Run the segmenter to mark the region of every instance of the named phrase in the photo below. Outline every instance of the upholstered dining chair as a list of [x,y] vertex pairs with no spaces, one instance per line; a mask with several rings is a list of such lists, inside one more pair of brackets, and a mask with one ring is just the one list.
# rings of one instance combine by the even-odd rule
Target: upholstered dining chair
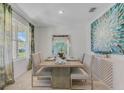
[[85,56],[85,53],[83,53],[83,55],[81,59],[81,63],[83,64]]
[[73,80],[80,80],[85,82],[82,82],[82,84],[83,86],[83,83],[87,83],[87,80],[89,80],[91,85],[91,89],[93,89],[93,84],[92,71],[92,65],[94,60],[94,56],[93,55],[85,54],[84,60],[83,63],[84,67],[82,68],[76,68],[72,69],[71,74],[71,87],[73,90]]
[[[48,79],[48,77],[51,81],[51,72],[47,70],[47,71],[42,67],[40,66],[41,60],[40,53],[36,53],[32,54],[32,87],[34,87],[33,81],[34,83],[34,77],[38,77],[37,78],[37,80],[46,79]],[[38,78],[39,76],[41,78],[39,79]]]

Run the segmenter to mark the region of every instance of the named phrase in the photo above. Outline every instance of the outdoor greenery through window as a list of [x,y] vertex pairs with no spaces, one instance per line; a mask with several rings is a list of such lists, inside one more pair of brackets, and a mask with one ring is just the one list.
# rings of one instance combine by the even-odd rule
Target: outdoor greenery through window
[[26,56],[26,32],[25,32],[21,31],[23,32],[18,32],[18,36],[17,34],[18,40],[18,54],[17,52],[18,57],[23,58]]
[[14,59],[26,58],[26,55],[28,51],[28,41],[29,27],[28,25],[25,25],[19,21],[13,18],[13,59]]

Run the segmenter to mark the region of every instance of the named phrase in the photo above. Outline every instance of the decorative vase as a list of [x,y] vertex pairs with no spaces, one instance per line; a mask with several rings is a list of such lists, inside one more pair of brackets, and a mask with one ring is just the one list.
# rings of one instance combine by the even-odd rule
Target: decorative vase
[[59,57],[63,59],[65,59],[64,53],[58,53]]

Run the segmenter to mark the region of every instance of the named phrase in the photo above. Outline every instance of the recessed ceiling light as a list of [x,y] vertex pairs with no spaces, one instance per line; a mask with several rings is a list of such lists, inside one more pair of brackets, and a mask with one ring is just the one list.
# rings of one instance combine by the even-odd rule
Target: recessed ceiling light
[[63,14],[65,12],[63,10],[59,10],[58,12],[59,14]]

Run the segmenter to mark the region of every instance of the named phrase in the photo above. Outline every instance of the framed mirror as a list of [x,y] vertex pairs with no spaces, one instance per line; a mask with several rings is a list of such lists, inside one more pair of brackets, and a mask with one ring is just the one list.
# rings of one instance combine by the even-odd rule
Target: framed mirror
[[69,35],[53,35],[52,38],[52,54],[55,58],[58,54],[59,53],[64,53],[65,56],[69,56],[70,54],[70,39]]

